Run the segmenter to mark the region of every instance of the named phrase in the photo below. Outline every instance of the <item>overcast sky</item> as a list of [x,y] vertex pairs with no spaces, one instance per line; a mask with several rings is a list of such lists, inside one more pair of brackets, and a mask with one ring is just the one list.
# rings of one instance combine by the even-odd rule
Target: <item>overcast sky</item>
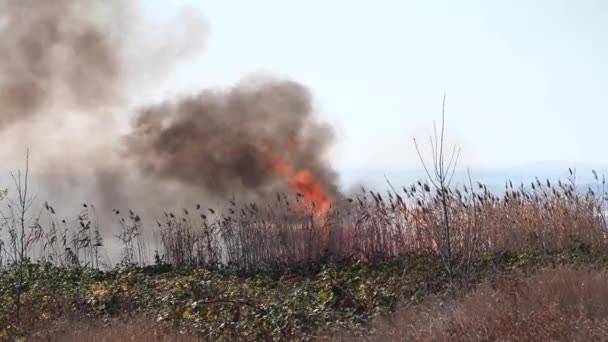
[[253,73],[264,71],[295,79],[311,88],[321,117],[336,127],[337,145],[331,156],[339,169],[355,168],[363,165],[400,166],[417,164],[412,140],[429,134],[432,120],[440,118],[442,96],[446,91],[448,133],[463,149],[463,163],[467,165],[498,166],[547,161],[606,164],[608,156],[608,110],[605,101],[608,89],[608,1],[596,0],[558,1],[430,1],[380,0],[284,1],[274,0],[242,1],[230,0],[188,1],[144,0],[148,14],[159,19],[169,18],[185,5],[199,8],[209,23],[209,39],[205,54],[180,70],[164,88],[167,92],[194,91],[203,87],[228,86]]

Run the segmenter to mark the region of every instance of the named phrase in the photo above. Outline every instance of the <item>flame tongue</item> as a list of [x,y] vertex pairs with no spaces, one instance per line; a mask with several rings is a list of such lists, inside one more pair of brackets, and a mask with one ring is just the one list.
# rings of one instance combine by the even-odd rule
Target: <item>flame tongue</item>
[[268,157],[271,163],[272,172],[277,175],[286,178],[289,186],[295,192],[303,197],[301,203],[304,209],[312,208],[313,214],[317,217],[324,216],[329,210],[331,206],[331,197],[322,184],[314,176],[310,170],[305,169],[295,170],[289,165],[287,161],[271,153],[267,147],[262,149],[263,153]]
[[304,196],[304,202],[314,205],[314,213],[317,217],[325,214],[329,211],[331,203],[331,199],[324,188],[313,176],[309,170],[302,170],[291,174],[289,177],[289,183],[292,189],[294,189]]

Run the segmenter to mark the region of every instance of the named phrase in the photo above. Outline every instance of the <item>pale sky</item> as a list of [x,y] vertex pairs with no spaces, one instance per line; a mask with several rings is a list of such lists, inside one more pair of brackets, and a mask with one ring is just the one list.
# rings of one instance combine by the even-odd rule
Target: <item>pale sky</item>
[[270,0],[248,1],[240,0],[188,1],[144,0],[149,14],[158,18],[169,18],[185,5],[199,8],[210,25],[206,52],[193,63],[183,67],[164,88],[169,93],[195,90],[211,86],[229,86],[258,71],[270,72],[299,81],[312,89],[321,119],[332,123],[336,127],[337,143],[331,157],[339,170],[373,164],[388,167],[418,164],[412,142],[414,137],[424,140],[433,120],[440,117],[443,92],[447,93],[447,113],[448,133],[463,149],[463,163],[467,165],[497,166],[549,161],[576,163],[608,164],[608,111],[606,103],[608,87],[608,0],[485,1],[328,0],[288,1]]

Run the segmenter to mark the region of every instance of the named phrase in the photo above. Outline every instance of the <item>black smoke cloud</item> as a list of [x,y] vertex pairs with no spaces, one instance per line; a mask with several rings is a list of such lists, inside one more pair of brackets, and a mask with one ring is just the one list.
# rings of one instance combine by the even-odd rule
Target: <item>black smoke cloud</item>
[[[331,128],[314,120],[311,93],[302,85],[292,81],[265,78],[245,81],[230,89],[204,91],[194,96],[145,108],[139,113],[132,132],[127,139],[127,154],[136,161],[140,169],[150,175],[184,182],[192,186],[202,188],[211,194],[219,196],[252,191],[261,193],[270,186],[275,185],[276,174],[272,172],[273,158],[279,158],[296,169],[312,170],[329,191],[335,192],[335,174],[324,159],[324,155],[333,137]],[[271,155],[263,153],[264,148],[270,150]]]

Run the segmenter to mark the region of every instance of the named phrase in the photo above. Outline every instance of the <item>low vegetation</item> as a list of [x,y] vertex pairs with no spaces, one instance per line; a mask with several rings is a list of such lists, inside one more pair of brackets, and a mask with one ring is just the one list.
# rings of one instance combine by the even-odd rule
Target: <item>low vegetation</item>
[[[608,258],[583,250],[574,250],[566,253],[546,254],[490,255],[475,261],[472,273],[475,277],[449,277],[438,257],[431,255],[420,255],[378,263],[372,267],[364,262],[310,266],[285,273],[272,273],[243,276],[218,270],[191,269],[171,270],[160,267],[138,268],[102,272],[72,268],[58,268],[50,265],[28,264],[24,266],[19,321],[15,316],[14,288],[18,282],[18,269],[12,268],[4,271],[0,285],[0,323],[4,328],[0,333],[4,338],[23,334],[34,340],[43,340],[47,336],[74,334],[72,326],[91,326],[90,332],[103,331],[104,323],[112,328],[126,324],[151,324],[159,334],[171,333],[177,337],[202,337],[206,340],[306,340],[334,338],[347,331],[361,338],[377,333],[378,329],[370,329],[369,323],[404,307],[424,312],[427,299],[449,303],[454,296],[459,296],[451,282],[459,281],[459,292],[495,278],[501,292],[514,287],[500,284],[501,279],[515,279],[504,275],[518,276],[558,264],[604,266]],[[457,317],[459,310],[472,310],[473,304],[496,298],[483,285],[470,297],[465,296],[464,303],[455,305],[451,318]],[[467,326],[481,323],[475,319],[490,318],[487,312],[480,311],[477,318],[468,312],[466,317],[471,321],[459,321],[461,331],[467,331]],[[499,325],[511,311],[501,312],[486,325]],[[527,296],[532,284],[518,288],[518,296]],[[591,291],[605,276],[601,272],[594,283],[587,283]],[[437,325],[442,319],[428,313],[418,317],[436,317],[429,324]],[[543,304],[541,300],[528,310],[540,310]],[[426,336],[422,328],[411,340]],[[437,335],[428,335],[430,341],[441,335],[441,330],[434,331]],[[603,298],[597,292],[587,302]],[[560,287],[560,282],[542,288]],[[443,333],[457,329],[450,325]],[[479,325],[479,331],[485,331],[486,326]],[[576,287],[562,290],[576,292]],[[571,284],[578,278],[570,275]],[[410,316],[400,314],[397,319]],[[420,327],[428,323],[419,321]]]
[[[602,341],[608,340],[608,290],[606,286],[608,275],[605,269],[585,267],[562,267],[545,269],[528,277],[510,275],[497,277],[457,300],[444,301],[437,299],[429,300],[420,305],[404,307],[392,317],[378,320],[374,327],[375,334],[363,339],[370,341]],[[345,340],[352,340],[353,336],[346,337]]]

